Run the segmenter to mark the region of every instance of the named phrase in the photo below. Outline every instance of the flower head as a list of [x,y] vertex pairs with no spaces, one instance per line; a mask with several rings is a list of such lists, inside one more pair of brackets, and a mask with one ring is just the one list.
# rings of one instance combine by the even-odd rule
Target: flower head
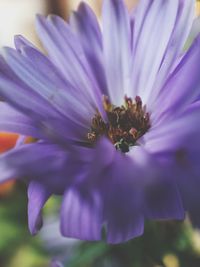
[[28,209],[30,231],[34,235],[42,225],[41,210],[48,198],[53,194],[63,195],[61,210],[61,232],[65,236],[89,240],[100,240],[103,226],[106,231],[107,243],[119,243],[142,234],[145,219],[184,219],[184,210],[188,210],[194,223],[200,225],[198,214],[199,202],[198,186],[199,182],[199,160],[200,138],[199,115],[200,77],[199,73],[200,55],[200,41],[198,36],[187,52],[182,51],[192,24],[194,4],[194,0],[141,0],[135,10],[129,14],[122,0],[104,0],[101,29],[93,12],[87,4],[81,3],[78,10],[71,15],[70,24],[55,16],[43,17],[38,15],[36,27],[41,41],[48,53],[47,57],[20,35],[15,37],[16,49],[5,48],[0,61],[0,95],[7,102],[1,102],[0,130],[14,132],[35,138],[35,142],[18,146],[0,157],[1,182],[13,177],[25,178],[29,180],[28,196],[29,200]]

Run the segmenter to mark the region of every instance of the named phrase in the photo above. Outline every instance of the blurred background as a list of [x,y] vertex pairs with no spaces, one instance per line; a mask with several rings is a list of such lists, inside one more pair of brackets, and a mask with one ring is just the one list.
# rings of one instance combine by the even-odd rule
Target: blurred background
[[[94,243],[77,241],[72,239],[62,238],[59,233],[59,227],[57,219],[59,211],[60,198],[56,197],[49,200],[45,207],[44,212],[45,217],[44,226],[41,232],[35,237],[30,236],[27,227],[27,205],[26,186],[22,183],[14,181],[0,186],[0,267],[48,267],[51,259],[60,260],[68,267],[200,267],[200,233],[192,228],[188,219],[183,223],[178,222],[146,223],[145,232],[143,236],[121,245],[110,246],[102,242]],[[70,12],[76,8],[80,1],[75,0],[0,0],[0,46],[13,46],[13,36],[20,33],[37,45],[40,45],[34,29],[34,19],[36,13],[47,14],[52,13],[57,14],[66,19],[69,17]],[[13,147],[16,141],[17,135],[0,133],[0,153]],[[102,0],[88,0],[98,17],[100,18]],[[129,9],[133,8],[138,0],[127,0],[126,2]],[[191,35],[191,39],[200,29],[199,19],[195,24],[194,31]],[[196,2],[196,16],[200,15],[200,2]]]

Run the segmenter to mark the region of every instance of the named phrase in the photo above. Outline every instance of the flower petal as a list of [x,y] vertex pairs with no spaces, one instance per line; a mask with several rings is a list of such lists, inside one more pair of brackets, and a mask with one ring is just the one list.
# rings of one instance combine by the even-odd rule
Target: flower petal
[[108,95],[107,87],[104,68],[103,61],[103,51],[102,36],[101,32],[96,16],[93,12],[91,8],[86,3],[82,2],[79,6],[78,11],[73,13],[70,18],[70,25],[73,29],[77,35],[85,53],[86,57],[88,61],[92,72],[99,85],[99,87],[104,95]]
[[[73,118],[75,118],[76,112],[80,110],[77,121],[80,121],[82,115],[84,119],[89,116],[87,111],[84,105],[87,105],[88,109],[90,107],[88,102],[81,105],[79,110],[74,107],[80,103],[77,100],[77,95],[73,95],[73,89],[71,85],[62,79],[62,76],[59,76],[59,72],[57,70],[49,60],[38,51],[30,47],[25,47],[21,50],[30,58],[27,58],[22,55],[18,53],[13,49],[5,48],[5,57],[6,61],[9,65],[22,81],[32,88],[32,91],[44,98],[53,109],[66,116],[70,113],[70,109],[73,109]],[[84,100],[83,96],[81,100]],[[65,110],[67,106],[68,110]]]
[[70,181],[70,177],[68,180],[65,176],[66,174],[67,163],[69,158],[69,154],[61,150],[55,145],[50,144],[46,143],[33,143],[19,146],[1,155],[0,156],[0,181],[1,183],[14,177],[22,179],[25,178],[31,180],[37,180],[44,184],[49,188],[53,188],[54,193],[59,193],[63,191]]
[[[185,216],[185,213],[183,208],[181,196],[176,183],[176,179],[173,177],[174,173],[171,173],[169,169],[164,166],[163,167],[158,174],[158,170],[157,170],[154,177],[149,177],[150,179],[149,184],[145,186],[145,216],[149,219],[159,220],[164,219],[174,219],[183,220]],[[163,175],[164,168],[166,168],[165,174]],[[171,175],[166,175],[169,174]]]
[[194,225],[200,227],[199,207],[199,188],[200,182],[199,178],[200,168],[199,154],[200,146],[200,127],[199,123],[200,111],[200,102],[198,101],[189,106],[183,113],[176,118],[165,120],[165,124],[160,127],[155,128],[153,132],[145,135],[148,140],[146,140],[145,147],[151,153],[158,156],[156,157],[163,161],[170,163],[168,172],[171,176],[170,168],[173,170],[173,176],[178,186],[181,196],[183,204],[185,210],[189,211],[190,216]]
[[[137,171],[137,164],[133,167],[133,161],[120,153],[116,152],[112,144],[107,139],[102,139],[97,145],[96,149],[88,149],[84,152],[90,159],[87,166],[76,175],[79,175],[79,180],[77,177],[73,188],[66,191],[65,197],[61,211],[61,227],[63,235],[90,240],[101,240],[101,230],[104,224],[107,232],[107,242],[112,243],[118,243],[123,242],[141,234],[143,230],[143,215],[141,211],[142,198],[141,189],[139,185],[139,179],[140,175]],[[84,154],[80,154],[80,159],[85,158]]]
[[[27,77],[27,83],[33,80],[34,86],[31,83],[30,86],[21,80],[2,58],[0,61],[0,95],[9,103],[18,110],[26,115],[28,115],[37,122],[37,125],[41,132],[48,138],[52,139],[57,142],[59,140],[58,135],[64,144],[73,139],[79,140],[87,134],[90,117],[85,115],[84,119],[89,121],[84,123],[81,120],[81,111],[76,113],[66,109],[66,106],[68,106],[75,110],[75,105],[74,108],[72,104],[66,105],[66,103],[63,99],[68,99],[66,95],[67,91],[65,88],[61,89],[52,83],[51,87],[45,86],[46,76],[44,76],[40,82],[41,73],[39,73],[33,65],[31,65],[27,58],[11,49],[7,49],[7,58],[10,62],[11,66],[16,65],[15,71],[21,76]],[[43,66],[43,57],[41,59],[37,53],[36,53],[40,67]],[[31,50],[28,50],[33,48],[26,47],[26,52]],[[56,77],[54,73],[51,78]],[[50,64],[49,68],[53,71]],[[36,76],[39,79],[36,81]],[[68,104],[71,101],[67,100]],[[63,106],[64,111],[61,110]]]
[[102,96],[95,79],[92,75],[83,51],[78,39],[72,31],[67,23],[65,23],[61,18],[52,15],[45,19],[44,17],[40,16],[37,17],[36,26],[38,34],[43,44],[49,53],[50,57],[66,78],[71,84],[81,92],[87,92],[88,98],[92,103],[96,104],[96,106],[102,114],[105,117],[105,112],[103,108],[102,100]]
[[177,184],[176,178],[173,173],[174,169],[171,166],[167,161],[163,161],[153,155],[146,150],[146,147],[140,146],[133,148],[128,154],[136,165],[139,173],[140,173],[139,177],[140,182],[137,190],[141,188],[142,210],[144,214],[145,218],[152,219],[162,220],[163,219],[177,219],[179,220],[184,218],[184,211],[180,194]]
[[82,193],[72,188],[71,188],[65,193],[61,209],[61,231],[64,236],[82,239],[83,240],[101,240],[101,229],[102,221],[100,209],[101,211],[102,207],[97,194],[96,196],[94,191],[91,195],[81,195]]
[[21,81],[13,71],[8,65],[2,57],[0,57],[0,93],[2,98],[10,103],[16,108],[28,115],[35,113],[34,118],[38,116],[42,117],[47,114],[49,115],[47,116],[52,116],[56,114],[54,110],[50,109],[47,102],[44,101],[35,94],[32,92],[31,88]]
[[144,226],[144,220],[142,208],[143,195],[142,194],[139,180],[141,172],[138,168],[138,166],[134,164],[134,162],[130,161],[122,155],[116,155],[115,160],[106,175],[103,187],[104,197],[104,219],[107,232],[107,242],[110,243],[115,244],[127,241],[142,234]]
[[0,102],[0,131],[8,132],[17,133],[24,135],[31,136],[37,138],[42,138],[42,136],[38,129],[34,126],[34,122],[27,117],[21,113],[12,108],[11,106],[4,102]]
[[131,53],[130,40],[131,36],[130,31],[130,24],[128,12],[122,0],[114,1],[116,0],[111,0],[109,1],[105,0],[103,7],[103,46],[105,65],[106,76],[108,85],[109,95],[113,104],[117,105],[121,105],[125,94],[130,94],[130,65]]
[[[179,0],[171,0],[167,1],[160,0],[156,1],[147,1],[150,5],[144,4],[144,0],[140,3],[137,11],[135,17],[135,24],[134,31],[136,32],[134,35],[134,42],[135,42],[133,54],[133,87],[136,93],[142,97],[144,103],[147,103],[148,98],[152,91],[153,86],[158,72],[166,51],[168,44],[176,22],[177,15],[179,4]],[[145,15],[142,22],[141,20],[141,14]],[[138,19],[139,21],[137,23],[137,12],[139,13]]]
[[47,189],[46,187],[37,182],[32,182],[29,184],[28,191],[28,219],[29,229],[32,235],[35,235],[39,231],[42,226],[42,219],[41,210],[43,207],[46,201],[47,201],[51,194]]
[[189,33],[191,29],[193,20],[194,20],[194,16],[195,0],[179,0],[179,6],[175,26],[168,44],[167,49],[164,56],[161,67],[160,66],[159,72],[156,79],[156,83],[154,85],[154,98],[157,98],[156,91],[158,92],[161,87],[166,79],[168,75],[172,71],[176,64],[177,58],[180,57],[183,52],[183,49],[185,44],[189,37]]
[[200,79],[199,70],[198,66],[200,65],[200,51],[199,47],[200,43],[200,35],[199,35],[174,71],[169,78],[164,87],[160,93],[155,104],[152,108],[154,111],[152,114],[152,119],[156,121],[163,120],[175,114],[177,114],[184,110],[185,107],[196,100],[200,94]]
[[20,52],[23,47],[26,46],[32,47],[35,48],[35,46],[25,38],[21,35],[15,35],[14,40],[15,45],[16,49],[16,50]]
[[[141,145],[146,147],[144,148],[151,153],[154,154],[166,153],[166,154],[170,153],[174,153],[181,149],[192,150],[190,149],[198,150],[200,146],[199,138],[200,128],[198,123],[200,114],[199,109],[200,111],[200,102],[198,101],[189,106],[183,113],[176,117],[174,116],[173,120],[169,119],[162,121],[162,123],[144,135],[141,140]],[[175,153],[174,155],[170,160],[174,160]]]

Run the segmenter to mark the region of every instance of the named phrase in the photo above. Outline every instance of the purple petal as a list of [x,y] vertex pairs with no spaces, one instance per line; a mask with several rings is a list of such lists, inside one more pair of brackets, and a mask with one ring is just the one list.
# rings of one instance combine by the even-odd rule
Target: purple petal
[[60,148],[55,145],[50,144],[46,143],[33,143],[19,146],[7,152],[0,155],[0,183],[10,179],[15,178],[25,178],[31,180],[38,180],[49,188],[53,188],[53,193],[59,193],[64,191],[66,186],[71,182],[70,177],[66,178],[67,164],[69,157],[69,153],[63,152]]
[[174,153],[180,149],[184,149],[188,150],[195,149],[199,149],[200,145],[199,138],[200,127],[199,127],[200,105],[199,101],[193,104],[186,109],[182,114],[176,117],[174,117],[172,121],[169,117],[167,120],[163,120],[157,127],[153,128],[147,133],[146,133],[142,139],[142,144],[149,152],[154,154],[167,153]]
[[130,40],[131,36],[130,31],[130,24],[128,12],[122,0],[114,1],[116,0],[111,0],[109,1],[105,0],[103,7],[103,47],[105,63],[105,68],[107,81],[108,85],[109,95],[112,101],[116,105],[121,105],[125,94],[129,94],[130,90],[130,65],[131,53]]
[[[154,130],[154,132],[147,134],[147,139],[145,145],[146,149],[157,156],[159,159],[169,163],[169,169],[164,172],[174,179],[174,183],[177,183],[179,192],[180,192],[183,203],[184,209],[188,211],[194,224],[200,228],[199,205],[199,190],[198,190],[200,182],[199,177],[200,170],[199,168],[200,164],[199,159],[200,141],[199,137],[200,133],[199,121],[200,111],[200,103],[196,102],[189,107],[182,115],[172,120],[165,121],[165,125]],[[171,188],[168,195],[173,199],[172,191],[170,194]],[[173,190],[177,190],[176,189],[172,182]],[[168,178],[168,183],[171,181]]]
[[183,111],[186,106],[196,100],[199,95],[200,85],[199,64],[200,66],[200,51],[199,47],[200,43],[200,37],[199,35],[191,47],[185,55],[166,83],[165,87],[161,91],[156,103],[154,107],[153,106],[154,112],[152,115],[153,121],[155,118],[158,122],[159,119],[162,120],[168,117]]
[[14,41],[15,45],[17,51],[21,52],[21,49],[25,46],[27,46],[35,48],[35,46],[25,38],[21,35],[17,35],[14,37]]
[[78,11],[73,13],[70,18],[70,25],[73,29],[77,35],[85,53],[86,57],[88,61],[92,72],[99,85],[99,87],[104,95],[108,95],[105,75],[104,71],[103,58],[103,51],[102,36],[100,28],[96,16],[93,12],[91,8],[86,3],[82,2],[79,6]]
[[66,191],[61,211],[61,225],[62,233],[67,236],[90,240],[101,240],[101,229],[105,224],[107,233],[107,241],[110,243],[118,243],[123,242],[141,234],[143,230],[143,216],[141,212],[142,198],[141,189],[139,179],[141,174],[138,170],[137,163],[133,164],[132,160],[128,158],[120,153],[116,152],[112,144],[108,140],[104,139],[97,144],[96,149],[88,149],[84,152],[87,155],[79,154],[81,160],[86,157],[91,159],[86,163],[86,167],[80,170],[75,184],[71,189]]
[[56,142],[60,141],[66,145],[72,140],[80,140],[80,133],[82,137],[87,133],[87,129],[80,131],[80,125],[78,125],[73,121],[69,119],[60,117],[56,112],[48,103],[44,103],[44,100],[31,92],[26,86],[21,87],[17,83],[13,82],[8,78],[0,76],[0,93],[7,101],[11,105],[21,112],[28,115],[35,121],[40,132],[49,139],[53,140]]
[[128,155],[130,156],[139,169],[140,174],[139,178],[140,182],[137,190],[141,188],[141,192],[143,201],[141,209],[142,209],[146,218],[151,219],[179,219],[179,220],[184,218],[184,211],[182,201],[178,187],[175,172],[176,174],[176,169],[171,167],[172,164],[167,161],[162,161],[162,157],[157,157],[151,154],[142,146],[138,146],[131,150]]
[[88,98],[92,103],[96,104],[96,106],[103,115],[105,115],[104,113],[101,93],[95,80],[92,75],[83,51],[79,43],[79,40],[71,30],[68,24],[66,23],[60,18],[56,16],[49,16],[47,20],[41,16],[37,16],[37,22],[36,27],[40,38],[43,44],[47,50],[51,58],[70,83],[81,92],[87,92]]
[[48,114],[48,116],[55,116],[56,112],[50,108],[49,109],[48,103],[40,98],[36,94],[32,92],[31,88],[21,81],[13,71],[8,65],[3,58],[0,58],[0,93],[3,98],[10,103],[16,108],[25,113],[26,114],[34,114],[41,117],[44,117],[44,114]]
[[[88,101],[82,105],[80,105],[80,109],[76,109],[75,106],[81,102],[77,101],[77,96],[73,96],[73,93],[69,94],[68,92],[73,92],[73,88],[71,87],[69,83],[63,82],[62,77],[60,77],[58,72],[51,62],[44,56],[38,51],[30,47],[25,47],[22,51],[30,57],[28,59],[24,57],[18,53],[14,50],[9,48],[5,49],[5,55],[6,61],[9,65],[22,81],[32,88],[33,92],[39,95],[47,101],[50,106],[54,109],[66,116],[70,113],[70,108],[73,109],[73,117],[75,120],[76,110],[81,111],[79,112],[77,121],[79,122],[81,117],[85,118],[89,117],[88,112],[85,107],[86,104],[88,108],[90,107]],[[65,110],[67,106],[68,110]],[[84,100],[84,98],[81,99]],[[90,112],[91,115],[91,109]]]
[[46,201],[47,201],[51,194],[47,189],[46,187],[37,182],[32,182],[29,184],[28,191],[28,219],[29,229],[32,235],[35,235],[39,231],[42,226],[42,219],[41,210],[43,207]]
[[[182,115],[172,120],[165,121],[165,125],[162,125],[162,129],[155,129],[154,133],[149,133],[150,137],[145,146],[148,150],[157,155],[160,159],[162,158],[170,162],[172,166],[174,176],[180,192],[185,210],[189,211],[190,216],[194,225],[200,227],[199,204],[199,188],[200,182],[199,178],[200,168],[199,154],[200,146],[200,138],[199,140],[200,132],[199,122],[200,112],[200,101],[194,103],[186,109]],[[171,173],[169,169],[168,173]]]
[[158,173],[158,166],[155,173],[155,177],[149,177],[149,186],[147,181],[145,188],[145,216],[149,219],[159,220],[164,219],[174,219],[183,220],[185,215],[180,194],[176,181],[173,177],[174,173],[169,171],[168,167],[165,173],[163,173],[164,167]]
[[101,226],[102,222],[101,213],[101,203],[98,196],[93,190],[91,195],[85,195],[75,189],[71,188],[65,193],[61,209],[61,231],[64,236],[82,239],[83,240],[101,240]]
[[[155,81],[164,56],[170,39],[175,26],[179,4],[179,0],[171,0],[167,1],[159,0],[157,1],[147,1],[145,5],[143,0],[139,5],[135,17],[134,39],[133,64],[133,87],[136,94],[140,95],[146,104],[150,95],[152,98],[152,93],[153,85]],[[137,20],[137,12],[138,14],[138,23]],[[142,15],[146,15],[142,19]]]
[[141,173],[136,165],[131,161],[130,161],[122,155],[116,155],[115,160],[104,178],[103,190],[104,198],[104,219],[107,232],[107,242],[110,243],[115,244],[127,241],[130,239],[140,235],[143,233],[144,224],[144,220],[142,212],[142,196],[140,184],[139,180]]
[[[195,0],[179,0],[179,7],[178,9],[176,23],[169,42],[167,48],[162,64],[160,68],[159,73],[156,79],[156,83],[154,84],[154,88],[158,91],[161,86],[162,86],[168,75],[172,70],[175,66],[178,57],[183,53],[183,49],[186,42],[189,38],[189,33],[191,29],[193,20],[194,20],[195,6]],[[154,89],[154,94],[156,98],[156,95],[155,91]]]
[[[75,105],[72,104],[67,97],[67,92],[66,88],[60,89],[61,83],[56,75],[56,70],[54,73],[50,63],[45,65],[46,59],[48,61],[44,56],[32,48],[26,46],[25,50],[27,55],[32,51],[32,61],[36,60],[35,65],[39,65],[37,70],[29,60],[29,59],[11,49],[7,49],[7,59],[16,72],[29,84],[30,80],[33,84],[28,85],[18,78],[16,75],[4,61],[0,62],[0,68],[2,71],[0,74],[0,93],[6,101],[17,109],[27,115],[27,114],[36,121],[41,132],[49,138],[54,140],[59,138],[65,143],[70,139],[79,139],[87,133],[90,122],[90,118],[88,115],[83,118],[89,120],[84,123],[81,120],[81,113],[85,112],[79,108],[79,112],[75,112]],[[45,66],[45,69],[49,68],[49,74],[51,69],[52,76],[47,79],[46,75],[41,75],[42,72],[38,72],[39,66]],[[52,79],[52,84],[46,83],[46,81]],[[35,57],[33,57],[37,55],[37,61]],[[88,114],[88,110],[85,110]]]
[[41,138],[42,136],[39,132],[39,130],[34,126],[34,122],[27,117],[21,113],[17,111],[10,106],[4,102],[0,102],[0,111],[1,109],[0,116],[0,131],[10,132],[17,133],[24,135],[31,136],[37,138]]

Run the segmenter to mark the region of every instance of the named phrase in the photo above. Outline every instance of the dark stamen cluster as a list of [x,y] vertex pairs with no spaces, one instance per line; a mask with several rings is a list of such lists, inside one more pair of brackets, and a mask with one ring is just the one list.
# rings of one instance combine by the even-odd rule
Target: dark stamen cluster
[[137,96],[133,102],[131,98],[125,97],[125,104],[119,107],[112,105],[107,97],[104,97],[103,104],[108,118],[108,122],[104,122],[99,112],[96,113],[92,120],[91,129],[87,136],[88,141],[92,144],[96,142],[98,138],[104,135],[108,137],[117,149],[125,153],[128,152],[130,147],[135,145],[137,140],[143,135],[147,132],[150,127],[150,122],[149,113],[146,112],[146,107],[142,105],[141,98]]

